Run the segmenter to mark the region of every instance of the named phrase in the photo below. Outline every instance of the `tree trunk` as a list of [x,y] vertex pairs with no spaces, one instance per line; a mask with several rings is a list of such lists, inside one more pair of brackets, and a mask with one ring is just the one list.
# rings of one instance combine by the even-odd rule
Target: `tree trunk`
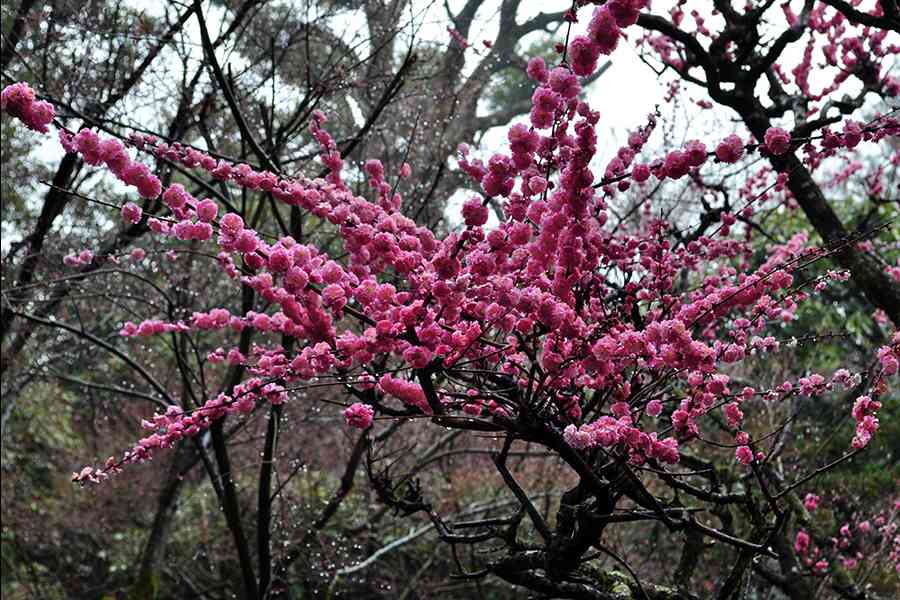
[[[850,271],[854,282],[872,305],[883,310],[896,326],[900,326],[900,284],[891,279],[879,263],[868,253],[858,250],[855,242],[848,242],[851,235],[843,225],[805,165],[792,152],[782,156],[769,156],[769,160],[776,172],[789,174],[788,187],[816,231],[828,245],[842,247],[833,256],[833,260],[841,267]],[[757,140],[762,144],[766,130],[772,125],[763,108],[756,99],[736,104],[735,108]]]

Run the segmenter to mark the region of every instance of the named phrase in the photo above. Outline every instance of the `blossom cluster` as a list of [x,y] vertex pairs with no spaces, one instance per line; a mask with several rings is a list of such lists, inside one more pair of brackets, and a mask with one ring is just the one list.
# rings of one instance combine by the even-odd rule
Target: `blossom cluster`
[[803,566],[814,574],[823,576],[833,571],[836,565],[851,572],[861,568],[868,562],[885,561],[893,571],[900,574],[900,527],[897,522],[900,500],[894,500],[889,508],[874,512],[853,515],[845,522],[837,521],[830,532],[827,527],[820,527],[815,513],[820,510],[821,497],[809,493],[804,500],[804,506],[812,518],[810,523],[818,526],[799,529],[795,534],[793,548]]
[[[155,199],[161,192],[161,183],[158,177],[152,173],[147,165],[131,159],[124,145],[116,138],[103,138],[90,129],[84,128],[74,134],[64,129],[59,130],[60,143],[67,152],[79,154],[86,163],[93,166],[105,165],[117,178],[127,185],[135,187],[142,198]],[[134,215],[140,221],[140,214],[129,208],[129,216],[125,218],[134,222]]]
[[83,267],[91,264],[94,260],[94,254],[90,249],[85,249],[76,254],[71,254],[64,256],[63,261],[64,264],[69,267]]
[[37,100],[34,90],[26,83],[20,82],[5,87],[0,94],[0,109],[21,120],[28,128],[38,132],[45,133],[49,131],[48,125],[52,122],[55,116],[55,109],[51,103]]
[[[252,289],[268,308],[236,315],[222,306],[197,312],[183,321],[146,320],[121,326],[122,336],[189,335],[254,328],[268,342],[248,353],[220,347],[208,355],[210,362],[245,365],[252,378],[188,412],[175,406],[144,424],[154,431],[117,461],[77,477],[91,482],[127,463],[142,460],[230,414],[249,414],[260,402],[281,403],[287,399],[287,385],[327,375],[374,396],[345,408],[346,424],[366,430],[384,407],[400,415],[428,415],[459,410],[473,418],[507,423],[538,407],[569,445],[579,451],[601,449],[636,463],[678,463],[682,446],[700,438],[704,417],[720,410],[742,465],[765,459],[743,424],[754,402],[818,396],[838,386],[851,387],[860,375],[838,370],[831,378],[815,373],[760,391],[732,381],[733,364],[779,349],[780,343],[767,329],[793,319],[800,302],[847,278],[844,272],[830,272],[812,282],[799,283],[793,275],[807,263],[829,255],[801,234],[770,248],[769,259],[755,269],[748,264],[749,244],[730,236],[738,215],[724,210],[717,233],[676,244],[672,224],[654,214],[649,200],[636,228],[608,226],[610,197],[634,183],[694,176],[710,160],[735,163],[755,148],[735,133],[710,146],[697,138],[649,162],[637,158],[655,127],[655,120],[631,134],[598,181],[591,163],[597,154],[599,114],[579,98],[582,80],[594,73],[599,56],[614,51],[623,30],[636,22],[643,0],[612,0],[594,10],[585,34],[571,40],[566,61],[550,69],[541,58],[528,61],[527,73],[536,83],[528,124],[518,123],[507,130],[508,153],[497,152],[484,163],[460,147],[459,165],[479,189],[462,204],[463,227],[441,238],[400,213],[401,199],[377,159],[362,164],[372,198],[355,193],[343,179],[344,161],[320,111],[314,111],[309,129],[327,172],[322,178],[287,178],[190,147],[137,133],[127,140],[135,149],[249,190],[264,192],[331,225],[340,234],[341,256],[288,236],[266,237],[212,199],[196,199],[178,182],[164,188],[146,166],[129,158],[124,144],[83,129],[76,134],[60,129],[60,143],[92,165],[105,167],[147,199],[161,199],[142,208],[130,201],[120,208],[127,224],[144,220],[155,235],[208,244],[223,275]],[[898,120],[887,117],[870,126],[846,122],[842,134],[826,132],[819,140],[795,139],[783,128],[766,131],[762,151],[779,156],[802,146],[808,160],[900,132]],[[881,371],[851,411],[858,425],[853,447],[864,448],[878,427],[879,396],[898,369],[897,334],[879,354]],[[473,362],[509,380],[513,393],[487,394],[460,366]],[[640,383],[667,380],[679,394],[653,395]],[[90,263],[93,257],[81,254],[65,259],[72,267]],[[499,226],[487,228],[491,205],[499,206]],[[25,121],[19,104],[4,101],[9,113]],[[273,340],[283,335],[298,342],[289,351]],[[612,400],[597,407],[587,398],[603,393]],[[679,277],[696,284],[679,292]],[[749,177],[747,196],[760,183]],[[403,164],[398,175],[408,178],[411,168]],[[433,374],[453,374],[453,378],[431,380]]]
[[[631,418],[627,414],[617,418],[605,415],[596,421],[579,427],[568,425],[563,434],[567,443],[574,448],[581,450],[596,447],[610,448],[622,443],[628,448],[629,458],[633,464],[643,464],[648,459],[655,459],[663,463],[673,464],[679,462],[678,445],[677,440],[673,438],[658,439],[657,432],[646,433],[634,426]],[[628,411],[627,405],[620,410]],[[615,405],[612,410],[617,411]]]

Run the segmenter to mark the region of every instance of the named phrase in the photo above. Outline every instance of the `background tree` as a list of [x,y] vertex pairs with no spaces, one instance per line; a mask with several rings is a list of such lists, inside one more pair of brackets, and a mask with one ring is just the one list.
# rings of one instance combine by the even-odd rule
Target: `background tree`
[[[182,287],[210,274],[191,249],[180,250],[177,278],[168,266],[166,245],[147,248],[140,260],[130,249],[145,247],[146,223],[120,230],[92,197],[108,203],[124,192],[69,153],[57,165],[27,155],[34,135],[11,127],[3,136],[4,293],[3,314],[3,426],[5,482],[14,493],[4,493],[4,585],[31,595],[88,594],[133,582],[136,596],[156,594],[161,577],[180,586],[206,586],[164,566],[183,564],[178,555],[196,556],[191,541],[176,545],[172,528],[190,521],[191,509],[181,509],[187,484],[207,512],[215,503],[209,482],[191,476],[202,456],[184,447],[170,465],[147,474],[140,517],[109,522],[100,539],[85,536],[83,522],[70,522],[59,507],[77,501],[84,513],[110,516],[110,502],[75,496],[53,484],[53,472],[66,472],[75,454],[73,439],[112,441],[115,437],[106,420],[131,425],[139,404],[153,401],[138,390],[147,385],[146,377],[121,363],[113,333],[117,324],[149,306],[177,311],[196,306],[197,297]],[[463,83],[462,67],[483,57],[455,47],[442,28],[442,42],[424,42],[416,38],[423,14],[401,2],[380,8],[376,3],[307,3],[303,6],[253,2],[215,5],[211,47],[226,58],[221,67],[246,129],[237,126],[196,34],[184,29],[197,8],[171,4],[151,16],[126,4],[98,2],[85,5],[24,3],[4,6],[3,69],[6,82],[26,76],[65,109],[60,116],[72,127],[95,126],[111,134],[153,130],[160,137],[214,148],[236,160],[261,161],[248,140],[258,140],[264,155],[290,173],[317,172],[304,131],[313,107],[327,108],[345,152],[357,154],[385,131],[395,131],[394,143],[377,146],[390,165],[411,159],[411,147],[438,157],[433,138],[415,134],[415,122],[430,123],[421,99],[444,68],[441,99],[446,107]],[[198,193],[206,193],[262,221],[293,227],[287,210],[264,196],[245,192],[234,196],[213,177],[203,180],[161,158],[156,162],[166,181],[178,181]],[[279,456],[306,472],[312,462],[314,474],[305,478],[302,496],[349,492],[331,474],[345,457],[298,456],[299,450],[282,443]],[[47,320],[76,318],[83,328],[112,343],[98,353],[95,341],[15,317],[12,307],[35,306],[35,317]],[[98,259],[75,278],[60,262],[63,254],[91,245]],[[225,549],[213,551],[208,563],[218,594],[233,546],[225,539]],[[146,375],[165,381],[179,373],[168,363],[143,364]],[[434,171],[429,214],[441,218],[438,190],[445,168]],[[231,291],[209,282],[202,301],[227,302]],[[330,518],[320,519],[321,506],[309,505],[306,518],[322,530]],[[45,497],[36,510],[56,518],[32,521],[31,500]],[[131,261],[148,266],[139,279],[125,272]],[[166,296],[145,305],[141,285]],[[302,214],[300,228],[321,228],[317,219]],[[147,352],[185,352],[177,346],[149,346]],[[457,70],[446,72],[444,55],[453,56]],[[466,15],[471,22],[481,3],[470,3]],[[478,90],[469,90],[468,105],[474,112]],[[544,15],[541,22],[526,26],[537,30],[553,22]],[[314,416],[288,415],[296,422],[315,420]],[[125,429],[122,444],[137,432]],[[190,395],[189,380],[178,394]],[[297,506],[294,494],[283,504]],[[99,547],[108,558],[95,559]],[[74,571],[62,564],[85,565]],[[117,488],[108,498],[127,493]],[[264,93],[278,86],[276,97]]]

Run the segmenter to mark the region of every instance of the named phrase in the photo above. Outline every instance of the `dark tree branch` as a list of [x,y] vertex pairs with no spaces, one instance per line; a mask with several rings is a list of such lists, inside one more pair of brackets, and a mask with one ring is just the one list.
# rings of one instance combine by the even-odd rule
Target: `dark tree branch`
[[507,435],[506,440],[500,453],[492,459],[498,471],[506,484],[516,497],[529,516],[538,532],[547,543],[552,539],[552,532],[523,489],[519,485],[506,466],[506,459],[510,449],[513,440],[512,436]]
[[272,511],[271,496],[272,475],[274,464],[274,454],[280,427],[281,405],[273,405],[269,413],[267,428],[259,479],[257,510],[257,547],[259,567],[259,592],[264,598],[268,592],[271,580],[271,523]]
[[900,19],[898,19],[898,10],[896,0],[879,0],[885,16],[880,17],[863,12],[855,8],[849,3],[844,0],[820,0],[835,9],[845,16],[850,22],[862,25],[883,29],[888,29],[896,32],[900,32]]

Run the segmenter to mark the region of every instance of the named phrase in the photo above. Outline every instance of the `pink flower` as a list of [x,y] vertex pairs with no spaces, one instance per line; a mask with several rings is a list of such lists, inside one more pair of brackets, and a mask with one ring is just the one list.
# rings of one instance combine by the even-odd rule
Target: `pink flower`
[[854,449],[861,449],[867,446],[872,437],[879,427],[879,422],[875,415],[881,407],[881,403],[866,395],[857,398],[852,409],[852,415],[856,422],[856,433],[851,444]]
[[86,163],[92,165],[99,165],[103,163],[103,155],[101,152],[101,142],[99,137],[93,130],[87,129],[82,129],[73,137],[73,143],[80,154]]
[[244,223],[242,218],[237,213],[226,213],[220,221],[220,229],[230,235],[234,236],[240,233],[244,228]]
[[774,155],[781,155],[787,153],[790,147],[791,141],[791,137],[789,133],[783,129],[775,127],[771,127],[764,133],[764,143],[767,150]]
[[618,26],[624,28],[636,23],[639,16],[639,10],[647,4],[647,0],[608,0],[606,4],[609,11],[615,19]]
[[236,240],[236,249],[244,253],[253,253],[257,248],[259,243],[254,231],[245,229],[241,231]]
[[556,67],[550,72],[548,82],[552,90],[564,98],[567,99],[573,98],[578,95],[580,88],[576,75],[571,71],[564,67]]
[[25,82],[19,82],[5,87],[0,94],[0,109],[7,111],[15,115],[14,111],[20,111],[35,101],[36,97],[34,90]]
[[384,168],[382,162],[376,159],[368,159],[365,163],[363,168],[367,175],[372,178],[378,180],[382,180],[384,177]]
[[805,497],[803,503],[806,510],[810,512],[814,512],[817,508],[820,497],[817,495],[809,493]]
[[667,438],[663,440],[655,440],[655,433],[650,434],[651,440],[651,446],[649,454],[662,462],[670,464],[677,464],[680,459],[678,448],[678,441],[674,438]]
[[427,367],[432,359],[432,352],[427,348],[420,346],[410,346],[403,354],[404,359],[414,368],[421,369]]
[[385,373],[378,381],[378,386],[383,393],[396,397],[403,402],[408,405],[417,407],[425,413],[430,414],[431,410],[421,386],[413,382],[395,378]]
[[749,446],[743,445],[737,448],[735,453],[735,457],[737,461],[745,465],[749,465],[754,459],[754,455],[752,450]]
[[707,156],[707,150],[705,144],[698,140],[690,140],[685,145],[684,150],[689,166],[694,167],[702,166],[706,162]]
[[548,183],[546,179],[540,176],[534,176],[530,178],[528,183],[530,191],[535,194],[540,194],[544,192],[547,188]]
[[54,107],[46,101],[36,101],[34,90],[26,83],[20,82],[7,86],[0,94],[0,105],[4,111],[19,119],[30,129],[46,134],[49,130],[47,126],[52,122],[55,115]]
[[542,57],[533,57],[528,61],[526,70],[528,77],[535,81],[540,82],[546,81],[549,74],[549,72]]
[[148,173],[135,184],[141,197],[149,199],[153,199],[159,196],[162,190],[161,183],[158,177],[150,173]]
[[191,195],[179,184],[172,184],[163,192],[162,197],[163,201],[174,211],[184,207]]
[[588,76],[596,70],[598,60],[600,53],[600,47],[589,38],[585,36],[576,36],[569,45],[569,57],[572,67],[572,69],[575,74],[583,77]]
[[651,173],[650,169],[648,165],[644,163],[639,163],[634,166],[632,170],[632,178],[638,183],[646,181],[650,177]]
[[481,414],[483,406],[480,402],[471,402],[463,405],[463,412],[470,415],[474,416],[478,416]]
[[794,548],[797,553],[801,555],[805,555],[808,552],[810,544],[810,537],[806,532],[801,530],[797,534],[795,539]]
[[800,378],[799,382],[800,386],[800,394],[804,396],[812,396],[820,394],[825,391],[825,381],[824,377],[818,374],[812,374],[807,377]]
[[346,424],[352,427],[364,430],[370,427],[373,421],[374,414],[374,410],[370,405],[358,402],[356,402],[342,412],[345,418]]
[[537,129],[545,129],[550,127],[553,123],[554,117],[553,112],[540,110],[537,106],[531,109],[530,120],[533,126]]
[[607,55],[612,53],[616,48],[620,34],[620,30],[615,17],[607,6],[602,6],[595,9],[588,27],[588,31],[591,38],[597,46],[600,53]]
[[743,359],[745,355],[744,348],[737,344],[729,344],[722,355],[723,362],[728,363],[734,363]]
[[121,207],[121,214],[124,220],[133,224],[140,222],[142,215],[142,209],[133,202],[128,202]]
[[218,208],[215,202],[209,199],[205,199],[197,204],[196,211],[198,219],[204,222],[211,222],[215,220],[217,214]]
[[42,133],[47,133],[49,130],[48,126],[53,120],[55,116],[55,109],[49,102],[43,101],[38,101],[31,104],[28,110],[24,116],[23,121],[29,128]]
[[462,211],[462,215],[467,226],[482,226],[488,221],[488,210],[479,197],[472,197],[463,204]]
[[736,134],[731,134],[722,141],[716,148],[715,153],[717,158],[721,161],[727,163],[736,163],[743,155],[744,150],[742,141]]
[[744,415],[740,408],[739,404],[735,402],[731,402],[724,406],[724,410],[729,426],[736,429],[741,425]]
[[687,155],[679,150],[672,150],[666,157],[664,164],[665,175],[673,179],[678,179],[687,174],[690,166]]
[[532,96],[532,104],[535,109],[544,112],[552,112],[558,109],[562,103],[562,97],[550,88],[545,86],[541,86],[536,89]]
[[894,351],[890,346],[882,346],[878,351],[879,361],[883,370],[883,374],[889,377],[897,374],[900,369],[900,361]]
[[849,120],[844,123],[843,137],[844,145],[848,148],[853,148],[859,144],[862,139],[862,129],[861,124],[855,121]]
[[646,408],[646,412],[649,416],[653,417],[657,417],[662,411],[663,406],[661,401],[654,399],[647,403]]
[[563,432],[563,437],[567,444],[576,449],[585,449],[591,447],[593,444],[591,433],[583,428],[577,428],[573,425],[568,425]]

